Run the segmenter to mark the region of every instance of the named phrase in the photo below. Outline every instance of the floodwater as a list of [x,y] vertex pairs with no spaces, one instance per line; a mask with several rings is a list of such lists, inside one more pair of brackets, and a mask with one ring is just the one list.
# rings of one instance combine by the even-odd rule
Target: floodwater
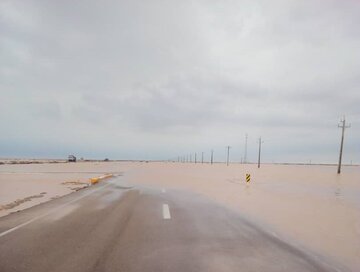
[[[108,173],[123,174],[124,180],[128,186],[137,185],[169,189],[186,190],[203,195],[233,210],[279,237],[315,254],[321,255],[332,260],[340,266],[349,268],[350,271],[360,271],[360,166],[345,166],[342,173],[338,176],[335,166],[301,165],[264,165],[259,169],[254,165],[232,164],[228,166],[224,164],[157,163],[113,162],[82,162],[80,163],[38,164],[31,165],[0,165],[0,205],[8,204],[12,201],[45,192],[44,197],[29,201],[16,207],[14,211],[23,209],[39,203],[71,192],[71,182],[86,182],[88,178]],[[115,201],[120,195],[106,195],[103,203]],[[251,175],[250,184],[245,182],[246,173]],[[0,212],[0,217],[14,210]]]
[[[263,226],[276,235],[298,246],[327,257],[353,271],[360,271],[360,167],[355,166],[343,167],[343,172],[338,176],[335,166],[271,165],[264,165],[259,169],[254,165],[233,164],[229,166],[222,164],[208,165],[159,163],[146,165],[133,174],[129,178],[132,182],[168,188],[191,190],[202,194],[233,209],[249,219]],[[245,176],[248,172],[251,176],[251,182],[246,185]]]

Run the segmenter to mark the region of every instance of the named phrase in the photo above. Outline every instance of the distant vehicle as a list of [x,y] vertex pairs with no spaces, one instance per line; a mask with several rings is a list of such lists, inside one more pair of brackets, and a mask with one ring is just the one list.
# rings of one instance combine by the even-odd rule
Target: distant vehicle
[[76,157],[73,155],[69,155],[68,158],[68,162],[76,162]]
[[107,158],[105,158],[104,161],[109,161],[109,159]]

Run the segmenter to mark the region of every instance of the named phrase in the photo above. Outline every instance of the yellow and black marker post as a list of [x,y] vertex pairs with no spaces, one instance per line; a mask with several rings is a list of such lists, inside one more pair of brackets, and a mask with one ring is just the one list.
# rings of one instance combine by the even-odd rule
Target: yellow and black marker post
[[246,183],[249,183],[251,179],[251,178],[250,174],[246,174]]

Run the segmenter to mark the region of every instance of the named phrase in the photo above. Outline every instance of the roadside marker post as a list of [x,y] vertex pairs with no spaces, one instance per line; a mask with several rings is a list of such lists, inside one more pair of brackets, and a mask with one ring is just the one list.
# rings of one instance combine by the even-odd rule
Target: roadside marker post
[[249,183],[251,179],[251,178],[250,174],[246,174],[246,183]]

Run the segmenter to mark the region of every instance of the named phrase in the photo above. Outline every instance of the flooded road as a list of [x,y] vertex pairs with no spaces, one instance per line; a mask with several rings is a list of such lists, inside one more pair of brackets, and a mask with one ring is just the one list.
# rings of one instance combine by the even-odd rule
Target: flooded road
[[296,247],[259,227],[230,210],[225,208],[206,198],[198,195],[165,188],[133,186],[125,182],[120,177],[54,201],[0,219],[0,270],[4,272],[13,271],[66,271],[70,272],[103,271],[237,271],[302,271],[336,271],[334,264],[322,257]]
[[[259,169],[254,165],[231,164],[227,166],[223,164],[202,164],[121,162],[85,163],[72,164],[4,165],[0,168],[0,205],[16,201],[20,204],[12,209],[2,211],[8,213],[30,207],[57,196],[73,192],[68,184],[78,180],[85,181],[90,176],[108,173],[123,173],[123,178],[138,188],[167,188],[167,193],[176,190],[205,197],[214,202],[229,209],[266,230],[291,243],[297,248],[305,248],[337,263],[351,271],[360,271],[360,166],[343,167],[342,175],[336,175],[336,166],[302,165],[264,165]],[[91,207],[96,210],[102,209],[123,195],[116,190],[102,196],[102,200]],[[45,196],[22,203],[17,200],[39,195],[45,191]],[[67,209],[57,216],[61,218],[69,213],[77,212]],[[244,178],[247,173],[251,174],[251,181],[247,185]],[[124,185],[117,185],[120,190]]]

